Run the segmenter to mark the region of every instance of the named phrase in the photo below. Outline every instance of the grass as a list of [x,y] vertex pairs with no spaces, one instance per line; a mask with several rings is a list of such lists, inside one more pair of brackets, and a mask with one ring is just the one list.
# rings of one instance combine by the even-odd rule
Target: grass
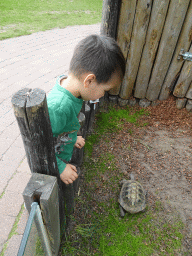
[[32,1],[24,0],[6,0],[4,1],[0,1],[0,40],[19,36],[26,35],[36,32],[48,30],[55,28],[65,28],[66,26],[95,24],[101,21],[102,7],[102,0],[88,1],[90,0],[36,0]]
[[117,172],[115,156],[111,153],[101,149],[101,151],[95,155],[95,146],[105,139],[105,143],[111,143],[108,136],[123,129],[123,125],[127,122],[131,122],[135,125],[143,125],[139,120],[142,115],[149,114],[142,110],[134,112],[127,108],[125,109],[109,109],[107,113],[102,112],[97,115],[97,122],[95,132],[87,139],[86,143],[84,163],[83,167],[85,180],[82,185],[84,187],[76,201],[76,213],[71,217],[74,224],[74,228],[61,248],[61,255],[83,255],[122,256],[171,255],[175,255],[182,250],[182,242],[183,236],[181,232],[183,228],[183,224],[178,216],[173,217],[173,213],[165,213],[162,202],[157,201],[153,209],[148,208],[145,213],[132,214],[126,213],[125,217],[121,219],[118,202],[118,198],[120,189],[119,182],[123,177],[123,173]]
[[[131,108],[127,107],[124,109],[118,109],[118,111],[115,109],[111,107],[107,113],[101,112],[97,117],[97,127],[96,132],[100,134],[106,133],[109,132],[117,132],[121,130],[124,124],[124,121],[131,123],[133,123],[137,126],[141,125],[140,124],[138,121],[140,116],[144,115],[148,115],[149,113],[144,109],[142,109],[133,113],[131,113]],[[130,133],[133,133],[131,132],[133,131],[129,130]],[[146,124],[147,123],[143,124],[146,125]]]

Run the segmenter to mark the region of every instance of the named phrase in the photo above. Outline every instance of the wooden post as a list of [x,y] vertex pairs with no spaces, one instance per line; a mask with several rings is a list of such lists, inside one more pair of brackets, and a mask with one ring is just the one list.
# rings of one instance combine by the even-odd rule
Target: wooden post
[[146,41],[142,55],[142,56],[136,82],[134,93],[134,97],[142,99],[146,97],[145,96],[147,89],[149,81],[152,68],[156,54],[157,49],[162,32],[170,0],[162,0],[160,1],[156,0],[153,4],[149,26],[148,28]]
[[53,139],[52,130],[49,117],[46,98],[46,94],[43,90],[39,89],[34,89],[24,88],[13,95],[12,99],[12,103],[15,115],[19,126],[23,141],[25,149],[28,162],[32,173],[36,173],[45,174],[57,177],[57,180],[59,188],[59,205],[60,219],[61,237],[64,233],[65,219],[65,211],[64,201],[63,184],[60,178],[59,172],[57,166],[54,148],[54,143]]
[[117,41],[124,55],[125,59],[127,59],[127,55],[130,45],[131,38],[133,26],[134,19],[136,6],[136,1],[132,1],[122,0],[120,12],[118,27],[117,36]]
[[[185,97],[186,94],[192,81],[192,61],[185,61],[185,62],[182,69],[181,73],[174,89],[173,94],[174,96],[179,97]],[[192,45],[189,51],[192,52]]]
[[94,101],[90,101],[89,104],[90,109],[89,114],[88,120],[87,131],[90,132],[91,132],[94,120],[95,120],[95,115],[98,108],[98,106],[99,102]]
[[153,0],[138,0],[137,5],[134,23],[133,31],[131,41],[131,45],[129,51],[127,60],[125,77],[124,78],[121,89],[119,94],[122,99],[127,99],[132,95],[132,91],[134,86],[137,74],[140,61],[145,40],[151,11],[152,1]]
[[192,100],[189,99],[187,102],[186,106],[186,110],[189,112],[192,112]]
[[84,123],[86,133],[85,135],[85,137],[89,129],[88,124],[89,126],[89,122],[90,110],[90,105],[89,107],[88,102],[86,102],[85,105],[85,114],[84,112],[85,116],[85,125]]
[[179,74],[180,76],[180,71],[183,65],[184,61],[181,57],[179,61],[178,58],[179,54],[181,50],[182,49],[186,49],[184,50],[189,51],[192,39],[192,26],[191,22],[192,12],[192,0],[191,2],[188,9],[188,10],[184,24],[182,28],[181,34],[179,38],[176,49],[174,53],[174,56],[163,84],[159,98],[159,100],[166,100],[173,89],[177,81]]
[[103,0],[102,16],[101,27],[101,31],[100,29],[101,34],[109,36],[115,39],[116,37],[117,27],[118,23],[118,19],[120,7],[121,0]]
[[[126,59],[127,59],[127,55],[130,45],[131,38],[133,25],[134,17],[135,15],[136,1],[132,1],[122,0],[121,4],[119,20],[118,24],[117,37],[117,41],[122,51],[125,58]],[[121,85],[119,85],[119,86],[115,88],[110,90],[109,93],[111,95],[118,95],[121,87]]]
[[53,255],[57,256],[60,246],[60,231],[59,208],[59,204],[58,191],[57,178],[52,176],[35,173],[33,173],[23,193],[23,195],[26,207],[30,214],[31,206],[32,202],[37,202],[40,206],[43,219],[48,235],[51,248]]
[[186,95],[186,98],[191,99],[192,99],[192,81]]
[[[74,146],[73,153],[71,161],[71,164],[73,164],[73,163],[78,166],[81,166],[83,161],[83,156],[84,148],[79,149],[75,147]],[[80,112],[78,118],[79,122],[81,126],[80,130],[78,131],[77,135],[80,136],[84,137],[85,133],[85,117],[84,113]]]
[[171,0],[171,3],[170,3],[165,25],[156,59],[152,73],[148,88],[146,95],[146,98],[151,101],[158,99],[159,94],[169,66],[174,52],[175,48],[186,14],[190,0]]

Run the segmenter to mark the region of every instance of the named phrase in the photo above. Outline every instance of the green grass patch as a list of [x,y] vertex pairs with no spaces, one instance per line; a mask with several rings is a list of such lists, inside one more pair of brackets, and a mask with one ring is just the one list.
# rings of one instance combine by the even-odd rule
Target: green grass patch
[[[111,107],[107,113],[103,112],[100,112],[97,116],[97,123],[96,132],[100,134],[102,134],[110,132],[117,132],[123,129],[123,125],[125,121],[131,123],[136,124],[134,125],[139,125],[139,118],[144,115],[149,115],[149,113],[144,109],[139,110],[132,113],[130,107],[126,107],[125,109],[119,109],[113,108]],[[131,129],[130,132],[131,133],[132,133]],[[145,126],[147,125],[146,123]]]
[[[181,222],[177,220],[174,224],[167,221],[166,224],[162,215],[155,212],[140,213],[132,215],[127,213],[124,218],[120,218],[117,200],[113,199],[101,203],[97,203],[97,211],[92,211],[89,209],[88,215],[92,216],[84,219],[84,223],[78,223],[73,231],[73,238],[68,240],[63,247],[63,255],[87,255],[120,256],[124,256],[128,255],[132,256],[143,255],[141,256],[152,255],[175,255],[176,252],[179,252],[182,245],[182,240],[183,236],[180,231],[183,226]],[[89,205],[96,201],[93,198],[89,199]],[[75,235],[77,240],[73,241]]]
[[23,35],[27,35],[36,32],[43,31],[55,28],[63,28],[67,26],[78,25],[84,25],[93,24],[101,22],[102,6],[102,0],[88,1],[90,0],[36,0],[32,1],[22,0],[7,0],[5,1],[0,1],[0,40],[8,38],[15,37]]

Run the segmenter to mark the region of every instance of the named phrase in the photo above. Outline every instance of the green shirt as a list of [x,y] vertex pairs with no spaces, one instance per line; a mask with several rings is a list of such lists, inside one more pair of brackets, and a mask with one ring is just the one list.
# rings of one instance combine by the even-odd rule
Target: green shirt
[[78,119],[78,115],[82,107],[83,100],[75,97],[67,90],[60,85],[60,80],[66,76],[62,75],[57,78],[56,84],[53,88],[49,94],[47,98],[48,110],[54,138],[63,133],[69,133],[69,141],[66,145],[61,145],[61,152],[56,154],[56,158],[58,166],[59,171],[60,175],[64,170],[67,164],[61,160],[69,161],[72,156],[74,144],[76,143],[77,137],[77,131],[79,130],[80,126]]

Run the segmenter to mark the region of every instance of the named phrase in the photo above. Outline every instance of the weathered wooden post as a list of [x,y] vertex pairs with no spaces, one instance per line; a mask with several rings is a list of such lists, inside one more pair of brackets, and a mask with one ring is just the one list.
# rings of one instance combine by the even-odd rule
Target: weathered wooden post
[[152,6],[152,1],[150,0],[138,0],[137,3],[137,7],[134,20],[132,36],[131,40],[131,44],[129,50],[128,57],[127,55],[126,71],[120,92],[119,96],[123,99],[129,99],[132,94],[133,89],[137,75],[138,70],[140,61],[141,59],[143,48],[145,41],[148,25],[150,19],[150,15]]
[[19,91],[13,95],[12,99],[12,103],[17,122],[18,122],[24,145],[28,162],[30,168],[32,173],[37,173],[49,175],[57,177],[58,186],[59,192],[59,203],[60,223],[61,237],[64,233],[65,219],[65,213],[63,185],[58,171],[54,148],[54,144],[52,130],[48,113],[47,103],[46,98],[46,94],[43,90],[39,89],[34,89],[24,88]]
[[150,20],[144,47],[140,64],[140,67],[138,72],[137,77],[136,83],[134,91],[134,97],[142,99],[145,98],[146,93],[149,81],[152,68],[159,42],[162,32],[169,4],[170,0],[162,0],[160,1],[154,1],[153,4]]
[[116,38],[118,22],[118,18],[119,14],[121,0],[103,0],[102,16],[101,27],[101,31],[100,29],[101,34],[111,36],[109,37]]
[[[51,249],[53,255],[57,256],[60,246],[60,231],[59,210],[59,206],[58,189],[57,178],[49,175],[45,175],[37,173],[33,173],[23,193],[25,204],[29,214],[31,210],[31,204],[37,201],[41,209],[41,212],[49,240]],[[39,225],[37,225],[37,229],[39,232]]]
[[98,100],[92,101],[89,102],[89,105],[90,109],[88,118],[87,131],[90,132],[91,132],[91,130],[93,125],[94,119],[95,121],[95,116],[97,109],[98,111],[99,104],[98,106],[99,102],[99,98]]

